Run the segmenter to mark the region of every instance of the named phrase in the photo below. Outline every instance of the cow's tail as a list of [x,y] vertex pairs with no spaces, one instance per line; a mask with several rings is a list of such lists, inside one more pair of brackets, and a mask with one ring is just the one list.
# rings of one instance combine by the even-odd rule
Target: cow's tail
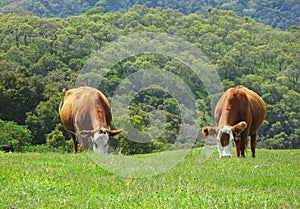
[[65,88],[62,90],[61,98],[61,102],[59,106],[59,113],[63,105],[64,101],[64,97],[67,91]]

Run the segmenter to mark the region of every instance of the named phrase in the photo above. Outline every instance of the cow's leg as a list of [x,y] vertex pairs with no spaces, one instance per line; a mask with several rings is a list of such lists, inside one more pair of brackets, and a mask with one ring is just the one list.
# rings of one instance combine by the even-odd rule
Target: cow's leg
[[245,141],[242,137],[240,143],[240,148],[241,156],[245,158]]
[[241,155],[241,156],[245,158],[245,150],[247,146],[248,142],[248,134],[247,132],[243,132],[241,135],[240,145]]
[[245,157],[245,138],[242,136],[241,136],[239,141],[239,145],[240,151],[242,153],[240,153],[242,157]]
[[90,139],[86,138],[83,138],[82,140],[81,138],[82,148],[84,151],[88,151],[89,145],[89,141],[88,140]]
[[256,145],[256,141],[258,133],[256,131],[255,134],[251,135],[251,145],[252,157],[255,158],[255,153]]
[[233,143],[235,143],[236,153],[236,157],[239,158],[240,156],[240,140],[238,140]]
[[245,146],[243,141],[241,144],[240,142],[240,146],[241,156],[245,158]]
[[76,135],[72,133],[70,133],[73,145],[73,151],[75,155],[77,153],[78,141]]

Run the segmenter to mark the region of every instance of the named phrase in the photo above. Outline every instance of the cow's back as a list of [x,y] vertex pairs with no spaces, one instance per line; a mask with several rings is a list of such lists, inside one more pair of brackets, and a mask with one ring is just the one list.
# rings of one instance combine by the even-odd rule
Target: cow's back
[[75,89],[70,89],[62,95],[62,100],[59,107],[59,112],[61,121],[65,128],[69,131],[75,132],[72,115],[72,101],[73,103],[72,97],[74,90]]
[[[94,88],[86,86],[68,90],[63,97],[62,101],[60,105],[60,114],[61,120],[64,125],[66,129],[75,132],[77,127],[80,130],[86,129],[91,131],[97,123],[99,127],[101,123],[104,127],[111,126],[112,120],[112,116],[111,109],[109,103],[107,99],[101,92]],[[77,126],[76,129],[73,125],[76,124]]]
[[264,102],[260,96],[258,94],[251,90],[244,87],[244,89],[247,94],[247,95],[250,105],[252,120],[251,128],[250,129],[250,133],[252,133],[256,132],[262,123],[265,118],[266,114],[266,110]]
[[241,86],[239,86],[234,88],[230,88],[226,91],[224,93],[219,100],[216,107],[215,112],[215,121],[217,126],[232,125],[233,125],[241,121],[246,121],[247,123],[251,123],[251,116],[249,104],[246,93]]
[[231,88],[224,92],[224,93],[218,102],[215,111],[215,121],[218,126],[227,125],[227,124],[232,125],[241,121],[246,121],[249,127],[246,129],[250,129],[249,132],[250,134],[254,133],[258,129],[265,117],[266,113],[265,105],[263,101],[259,95],[253,91],[243,86],[240,85],[236,87]]
[[110,105],[108,100],[105,96],[104,94],[99,91],[97,91],[97,96],[98,100],[101,104],[102,108],[103,108],[106,120],[107,125],[110,127],[112,123],[112,113]]

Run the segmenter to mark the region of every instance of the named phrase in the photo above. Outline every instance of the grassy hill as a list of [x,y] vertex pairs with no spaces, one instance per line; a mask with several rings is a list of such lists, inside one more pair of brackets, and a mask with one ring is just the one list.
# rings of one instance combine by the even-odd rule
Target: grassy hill
[[[165,173],[150,178],[126,178],[113,174],[97,165],[84,153],[76,155],[68,154],[47,153],[43,154],[37,153],[18,153],[8,154],[0,153],[0,177],[1,181],[0,192],[0,208],[300,208],[300,169],[299,165],[300,155],[300,150],[271,150],[257,149],[257,159],[248,158],[244,159],[228,158],[219,159],[216,151],[207,160],[199,162],[201,155],[201,150],[195,149],[188,154],[183,161]],[[145,159],[151,155],[142,155]]]

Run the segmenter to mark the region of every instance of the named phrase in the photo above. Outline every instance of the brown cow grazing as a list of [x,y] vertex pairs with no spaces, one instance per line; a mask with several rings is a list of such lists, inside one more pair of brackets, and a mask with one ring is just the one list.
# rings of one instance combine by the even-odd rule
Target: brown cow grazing
[[110,106],[108,101],[106,97],[98,90],[94,88],[86,86],[68,90],[67,92],[63,92],[62,99],[59,108],[60,117],[65,129],[70,133],[73,144],[74,154],[77,150],[78,141],[81,141],[83,147],[85,151],[89,149],[90,142],[92,143],[93,151],[96,151],[102,154],[107,154],[108,150],[108,144],[109,136],[113,136],[121,132],[121,130],[109,130],[112,123],[112,115]]
[[224,156],[232,156],[232,144],[234,140],[236,150],[236,157],[245,156],[244,151],[248,142],[248,137],[251,136],[251,145],[252,157],[255,157],[256,140],[258,134],[258,130],[264,119],[266,114],[266,110],[264,102],[258,94],[247,88],[240,85],[236,87],[228,89],[222,96],[218,102],[215,111],[214,116],[217,127],[206,126],[201,129],[205,139],[210,135],[217,136],[218,149],[220,158]]

